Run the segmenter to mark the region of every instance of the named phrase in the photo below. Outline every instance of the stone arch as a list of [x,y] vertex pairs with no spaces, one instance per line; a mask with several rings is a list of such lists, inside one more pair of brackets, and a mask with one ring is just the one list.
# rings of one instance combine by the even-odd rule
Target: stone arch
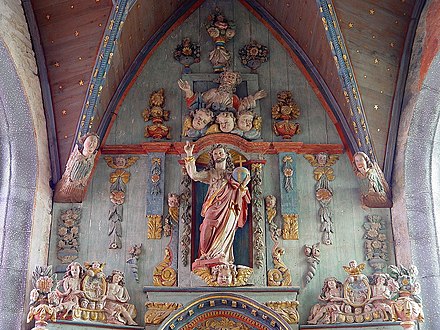
[[289,325],[283,318],[268,307],[250,298],[235,294],[223,293],[217,293],[204,296],[189,303],[172,316],[168,317],[159,328],[161,330],[178,328],[183,330],[187,330],[197,328],[201,325],[216,321],[218,325],[228,321],[232,323],[224,324],[223,328],[229,328],[233,323],[236,327],[242,325],[243,328],[267,330],[272,329],[292,329]]
[[37,149],[30,107],[13,60],[3,40],[0,39],[0,96],[0,115],[2,119],[0,123],[0,222],[0,276],[3,284],[0,293],[0,309],[2,313],[0,320],[0,329],[21,329],[23,325],[25,305],[26,280],[28,267],[35,194],[38,171]]

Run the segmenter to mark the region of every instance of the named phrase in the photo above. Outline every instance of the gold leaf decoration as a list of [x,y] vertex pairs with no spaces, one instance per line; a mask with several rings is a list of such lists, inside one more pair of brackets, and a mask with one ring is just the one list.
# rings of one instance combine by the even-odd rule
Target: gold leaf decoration
[[148,223],[148,239],[159,239],[161,238],[162,230],[162,219],[161,215],[147,215]]

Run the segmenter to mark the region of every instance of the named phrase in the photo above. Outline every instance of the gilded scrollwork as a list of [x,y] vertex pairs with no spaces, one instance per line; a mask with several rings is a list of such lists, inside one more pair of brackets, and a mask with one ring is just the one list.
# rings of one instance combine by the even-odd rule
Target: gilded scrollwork
[[298,304],[300,303],[297,301],[269,301],[271,302],[266,302],[265,305],[272,309],[290,324],[298,324],[299,322],[299,313],[297,309]]
[[166,246],[165,251],[165,256],[162,262],[157,265],[154,270],[153,275],[153,284],[156,286],[176,286],[177,276],[176,270],[171,267],[172,261],[172,253],[170,248]]
[[272,253],[273,261],[275,267],[268,271],[268,286],[291,286],[292,282],[290,271],[285,264],[281,259],[281,257],[285,252],[284,248],[276,247]]
[[146,325],[158,325],[162,323],[171,313],[178,309],[182,307],[182,305],[178,303],[168,302],[146,302],[145,305],[147,310],[144,316],[144,320]]
[[282,215],[283,219],[283,223],[282,236],[284,240],[297,240],[299,239],[298,228],[298,214],[284,214]]

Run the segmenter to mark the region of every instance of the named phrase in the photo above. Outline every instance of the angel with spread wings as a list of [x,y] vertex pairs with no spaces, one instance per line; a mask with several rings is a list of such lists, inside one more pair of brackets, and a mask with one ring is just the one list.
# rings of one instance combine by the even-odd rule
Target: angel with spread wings
[[335,177],[334,172],[331,166],[334,165],[339,158],[339,155],[330,155],[324,152],[321,152],[315,155],[309,154],[304,155],[304,158],[308,160],[311,166],[315,167],[314,174],[315,181],[319,181],[324,174],[329,181],[333,181]]
[[219,264],[211,268],[207,267],[196,268],[192,271],[199,276],[210,286],[242,286],[246,284],[249,278],[253,272],[252,268],[244,266],[237,266],[233,264]]

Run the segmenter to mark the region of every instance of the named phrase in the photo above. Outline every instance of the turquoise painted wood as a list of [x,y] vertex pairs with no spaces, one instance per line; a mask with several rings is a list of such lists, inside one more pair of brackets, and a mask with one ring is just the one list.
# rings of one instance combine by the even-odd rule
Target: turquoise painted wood
[[[150,93],[161,88],[165,89],[165,109],[171,111],[170,120],[164,123],[171,127],[171,141],[181,141],[182,123],[187,112],[184,97],[177,85],[177,80],[181,78],[181,65],[171,57],[174,48],[187,36],[201,44],[201,63],[190,66],[193,74],[206,77],[214,76],[207,56],[214,46],[203,27],[207,16],[218,5],[228,18],[235,20],[237,34],[226,46],[233,54],[233,68],[245,75],[249,73],[249,69],[243,67],[238,58],[238,50],[253,39],[270,48],[270,60],[257,70],[254,87],[249,88],[251,93],[261,88],[268,92],[268,97],[259,101],[259,110],[263,120],[262,137],[264,141],[283,141],[272,132],[271,108],[275,103],[278,91],[291,90],[301,112],[298,121],[301,127],[301,134],[294,136],[291,141],[317,144],[342,143],[334,126],[306,79],[285,50],[263,24],[235,0],[208,0],[164,40],[146,64],[122,104],[107,141],[109,145],[136,144],[153,141],[144,137],[145,123],[140,113],[147,107]],[[148,240],[145,214],[148,207],[145,196],[150,175],[151,155],[140,155],[139,160],[127,170],[131,173],[130,181],[127,185],[126,200],[123,207],[122,238],[122,250],[108,250],[108,214],[111,203],[109,199],[110,184],[109,176],[112,171],[101,157],[98,163],[84,202],[78,205],[82,210],[80,233],[80,263],[96,260],[106,262],[105,273],[110,274],[113,269],[119,269],[125,272],[125,282],[138,312],[137,321],[142,324],[145,300],[182,302],[190,301],[172,294],[143,293],[144,286],[153,286],[153,269],[163,260],[165,247],[170,243],[170,237],[163,237],[159,240]],[[361,208],[359,198],[359,186],[348,158],[344,153],[333,167],[336,179],[330,183],[334,193],[330,207],[332,211],[335,230],[334,244],[330,246],[321,245],[321,260],[314,278],[305,288],[303,279],[308,267],[303,250],[304,245],[319,242],[321,238],[320,225],[318,215],[319,205],[315,198],[315,181],[313,177],[313,168],[303,156],[298,154],[295,161],[296,167],[295,207],[299,214],[299,241],[279,241],[286,252],[283,258],[292,275],[293,285],[301,287],[299,297],[300,324],[305,324],[311,307],[315,304],[325,278],[333,275],[343,282],[345,275],[341,265],[347,265],[350,260],[364,261],[364,233],[363,224],[368,214],[380,214],[387,222],[391,264],[393,257],[390,224],[390,214],[388,209],[365,210]],[[263,171],[263,197],[274,194],[277,198],[278,214],[276,220],[281,228],[282,205],[290,205],[292,201],[289,196],[286,201],[281,192],[283,182],[280,173],[279,155],[248,154],[241,151],[247,159],[266,159]],[[159,202],[162,206],[162,214],[166,214],[166,195],[170,192],[180,193],[181,167],[178,162],[180,155],[165,155],[163,167],[163,193]],[[185,267],[180,260],[180,239],[182,234],[180,221],[179,226],[179,239],[173,239],[170,244],[174,258],[172,267],[178,271],[178,287],[189,288],[207,286],[202,280],[191,273],[189,264]],[[49,262],[61,270],[65,268],[56,258],[57,232],[57,220],[62,210],[69,208],[74,204],[55,204],[49,255]],[[130,245],[143,243],[143,251],[139,259],[139,283],[135,282],[126,262]],[[267,270],[273,267],[271,251],[272,245],[269,233],[265,232],[265,267],[257,271],[256,286],[265,286]],[[268,293],[262,294],[244,293],[262,302],[273,300],[274,296]],[[390,329],[377,325],[371,329]],[[365,274],[372,274],[368,266]],[[191,292],[191,297],[200,295]]]

